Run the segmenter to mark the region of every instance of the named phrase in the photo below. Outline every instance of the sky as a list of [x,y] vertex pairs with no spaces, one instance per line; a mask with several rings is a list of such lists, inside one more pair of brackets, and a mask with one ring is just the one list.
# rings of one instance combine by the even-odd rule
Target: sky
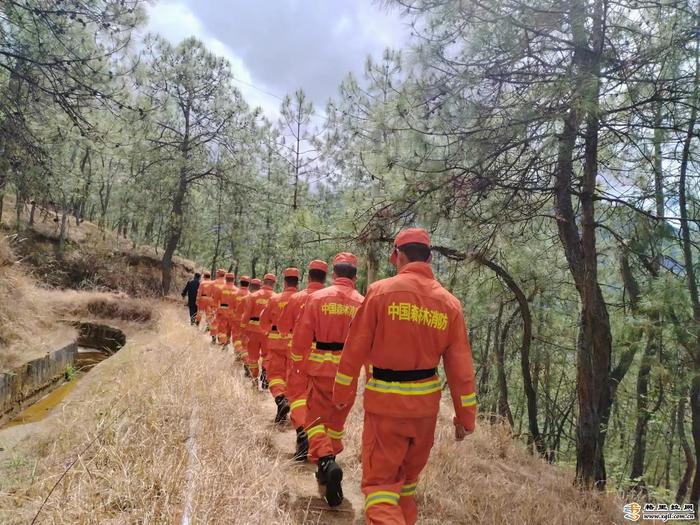
[[323,114],[328,99],[336,95],[341,80],[351,71],[361,78],[367,56],[380,57],[386,47],[400,49],[408,41],[409,29],[407,23],[397,11],[380,6],[376,0],[161,0],[149,6],[147,30],[160,34],[175,44],[190,36],[197,36],[212,52],[229,59],[237,86],[251,106],[260,106],[266,116],[275,120],[279,114],[280,98],[301,87],[311,99],[319,113]]

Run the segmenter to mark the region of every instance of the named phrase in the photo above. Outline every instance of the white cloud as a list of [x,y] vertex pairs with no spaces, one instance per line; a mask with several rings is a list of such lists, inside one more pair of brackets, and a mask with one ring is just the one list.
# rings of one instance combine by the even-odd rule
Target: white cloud
[[233,83],[240,90],[248,104],[252,107],[260,107],[267,118],[274,121],[279,115],[279,108],[281,101],[272,94],[265,93],[265,91],[272,92],[258,80],[254,78],[243,60],[228,46],[217,38],[209,34],[196,14],[186,4],[170,1],[162,1],[148,7],[148,19],[147,30],[162,36],[172,43],[176,44],[191,36],[198,38],[215,54],[226,58],[230,63],[233,76],[237,81]]

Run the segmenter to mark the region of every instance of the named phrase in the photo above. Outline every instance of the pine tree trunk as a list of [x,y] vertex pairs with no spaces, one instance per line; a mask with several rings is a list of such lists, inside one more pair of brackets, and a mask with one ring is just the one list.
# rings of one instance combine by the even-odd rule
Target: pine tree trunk
[[684,503],[696,466],[696,461],[692,450],[688,442],[685,430],[685,413],[686,397],[684,393],[679,402],[676,416],[679,439],[686,463],[683,475],[679,483],[675,499],[675,503]]
[[172,278],[172,259],[181,237],[183,220],[184,203],[187,187],[187,180],[184,166],[181,170],[179,184],[174,196],[169,231],[162,259],[162,294],[167,295],[170,290]]

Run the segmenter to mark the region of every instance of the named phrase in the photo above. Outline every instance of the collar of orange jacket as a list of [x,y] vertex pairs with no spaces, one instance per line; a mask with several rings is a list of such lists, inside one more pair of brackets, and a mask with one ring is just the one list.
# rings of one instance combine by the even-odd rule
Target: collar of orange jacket
[[399,270],[398,274],[412,273],[416,273],[429,278],[434,279],[434,276],[432,268],[430,264],[425,262],[409,262]]
[[295,292],[297,291],[297,287],[291,286],[287,287],[285,287],[283,291],[286,292]]
[[333,281],[333,285],[337,285],[350,287],[354,289],[355,288],[355,284],[352,279],[347,278],[343,277],[338,277],[340,278],[335,278]]
[[310,290],[315,291],[319,290],[325,287],[325,284],[323,283],[311,281],[312,282],[309,282],[306,288],[306,289]]
[[264,290],[273,290],[273,287],[268,285],[263,285],[262,288]]

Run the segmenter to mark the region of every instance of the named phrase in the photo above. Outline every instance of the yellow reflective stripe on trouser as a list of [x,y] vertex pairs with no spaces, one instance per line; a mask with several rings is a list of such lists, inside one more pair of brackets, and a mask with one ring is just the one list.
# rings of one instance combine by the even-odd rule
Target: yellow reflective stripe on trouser
[[416,492],[417,482],[407,484],[403,485],[400,492],[400,496],[403,497],[410,497],[414,496]]
[[476,404],[476,396],[475,392],[470,394],[464,395],[461,396],[461,406],[464,407],[468,407],[475,406]]
[[374,505],[385,503],[386,504],[394,505],[398,505],[400,496],[399,493],[394,492],[390,491],[378,491],[370,493],[366,496],[364,509],[366,512],[368,508]]
[[353,378],[351,376],[338,372],[337,373],[335,378],[335,382],[341,385],[345,386],[349,386],[352,382]]
[[282,339],[282,335],[278,333],[272,332],[271,331],[268,335],[268,339],[271,340],[277,340]]
[[309,361],[321,363],[330,362],[334,364],[339,364],[341,356],[340,353],[327,352],[321,353],[317,351],[313,351],[309,356]]
[[291,410],[294,410],[306,405],[307,404],[306,399],[299,399],[297,400],[292,402],[290,405]]
[[308,439],[310,439],[316,436],[321,434],[325,434],[326,432],[324,424],[320,424],[313,427],[308,430],[307,433]]
[[280,379],[271,379],[269,382],[269,386],[273,386],[280,385],[284,386],[286,384],[284,380]]
[[366,384],[366,390],[374,391],[382,393],[388,393],[402,395],[425,395],[441,391],[442,387],[442,381],[438,378],[425,382],[418,383],[410,382],[390,382],[379,380],[373,378]]
[[297,354],[291,353],[290,354],[291,361],[298,362],[302,361],[303,357],[303,356]]
[[327,432],[328,437],[335,440],[342,440],[345,434],[344,431],[337,431],[330,428],[327,428],[326,432]]

